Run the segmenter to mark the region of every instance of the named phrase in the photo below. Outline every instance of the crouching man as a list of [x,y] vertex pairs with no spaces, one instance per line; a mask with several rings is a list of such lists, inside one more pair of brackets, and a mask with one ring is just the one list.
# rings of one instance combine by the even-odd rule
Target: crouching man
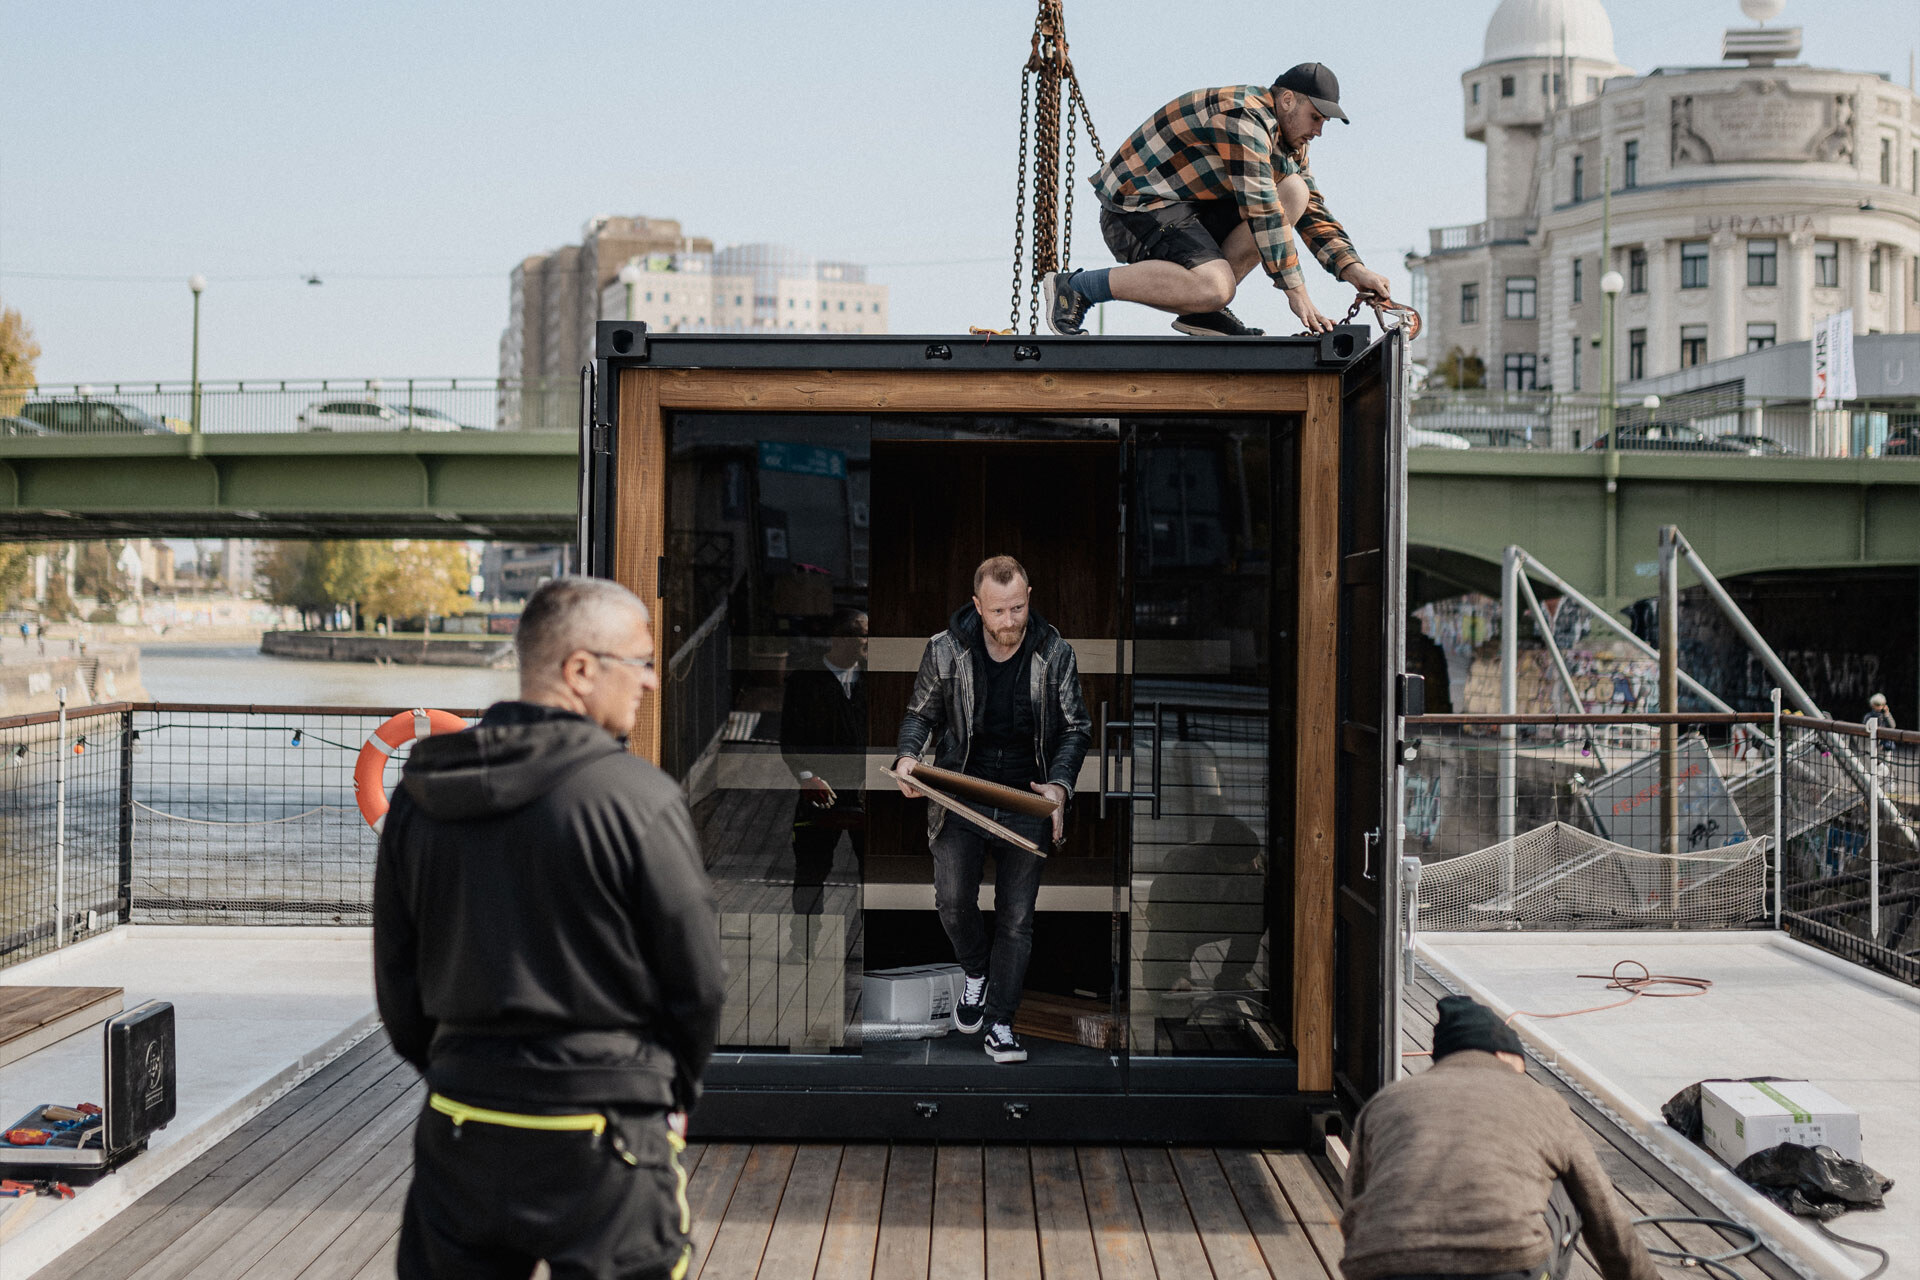
[[1557,1094],[1526,1078],[1522,1042],[1492,1011],[1465,996],[1441,999],[1431,1069],[1388,1085],[1360,1110],[1353,1136],[1342,1225],[1347,1244],[1341,1268],[1347,1280],[1560,1280],[1571,1264],[1574,1233],[1584,1234],[1604,1280],[1659,1280],[1652,1258],[1634,1231],[1581,1126]]

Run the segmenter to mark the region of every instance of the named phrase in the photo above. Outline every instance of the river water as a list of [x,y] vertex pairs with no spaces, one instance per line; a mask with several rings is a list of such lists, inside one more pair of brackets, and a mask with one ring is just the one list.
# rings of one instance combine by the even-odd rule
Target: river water
[[514,671],[462,667],[386,665],[298,660],[263,654],[254,645],[200,646],[170,645],[146,647],[141,654],[142,683],[154,701],[331,706],[481,708],[515,694],[517,683]]

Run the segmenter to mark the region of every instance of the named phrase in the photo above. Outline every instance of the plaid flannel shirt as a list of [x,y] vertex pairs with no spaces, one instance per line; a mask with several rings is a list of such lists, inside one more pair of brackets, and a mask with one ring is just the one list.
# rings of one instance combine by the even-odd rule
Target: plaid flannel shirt
[[1304,284],[1295,247],[1284,220],[1276,184],[1281,177],[1298,172],[1309,188],[1309,202],[1297,226],[1316,259],[1335,277],[1360,260],[1340,224],[1328,213],[1314,180],[1295,153],[1283,149],[1274,99],[1266,86],[1240,85],[1194,91],[1164,106],[1136,131],[1090,180],[1104,206],[1121,211],[1148,211],[1179,202],[1232,198],[1237,201],[1254,236],[1264,268],[1281,289],[1295,289]]

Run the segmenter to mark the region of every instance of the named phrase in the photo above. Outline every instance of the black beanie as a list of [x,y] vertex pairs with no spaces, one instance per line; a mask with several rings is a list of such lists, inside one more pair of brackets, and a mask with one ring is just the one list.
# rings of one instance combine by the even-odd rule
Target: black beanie
[[1523,1046],[1517,1034],[1490,1009],[1467,996],[1450,996],[1438,1000],[1439,1018],[1434,1032],[1432,1057],[1436,1062],[1449,1054],[1463,1050],[1523,1054]]

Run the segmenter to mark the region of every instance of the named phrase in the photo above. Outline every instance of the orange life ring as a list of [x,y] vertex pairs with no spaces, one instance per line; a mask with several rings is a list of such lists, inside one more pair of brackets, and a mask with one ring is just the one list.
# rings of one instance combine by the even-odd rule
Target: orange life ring
[[354,786],[358,808],[364,819],[376,833],[381,831],[390,805],[383,784],[384,765],[395,750],[417,739],[437,733],[458,732],[468,727],[466,721],[453,713],[435,709],[416,708],[395,714],[380,725],[368,738],[359,753],[354,772]]

